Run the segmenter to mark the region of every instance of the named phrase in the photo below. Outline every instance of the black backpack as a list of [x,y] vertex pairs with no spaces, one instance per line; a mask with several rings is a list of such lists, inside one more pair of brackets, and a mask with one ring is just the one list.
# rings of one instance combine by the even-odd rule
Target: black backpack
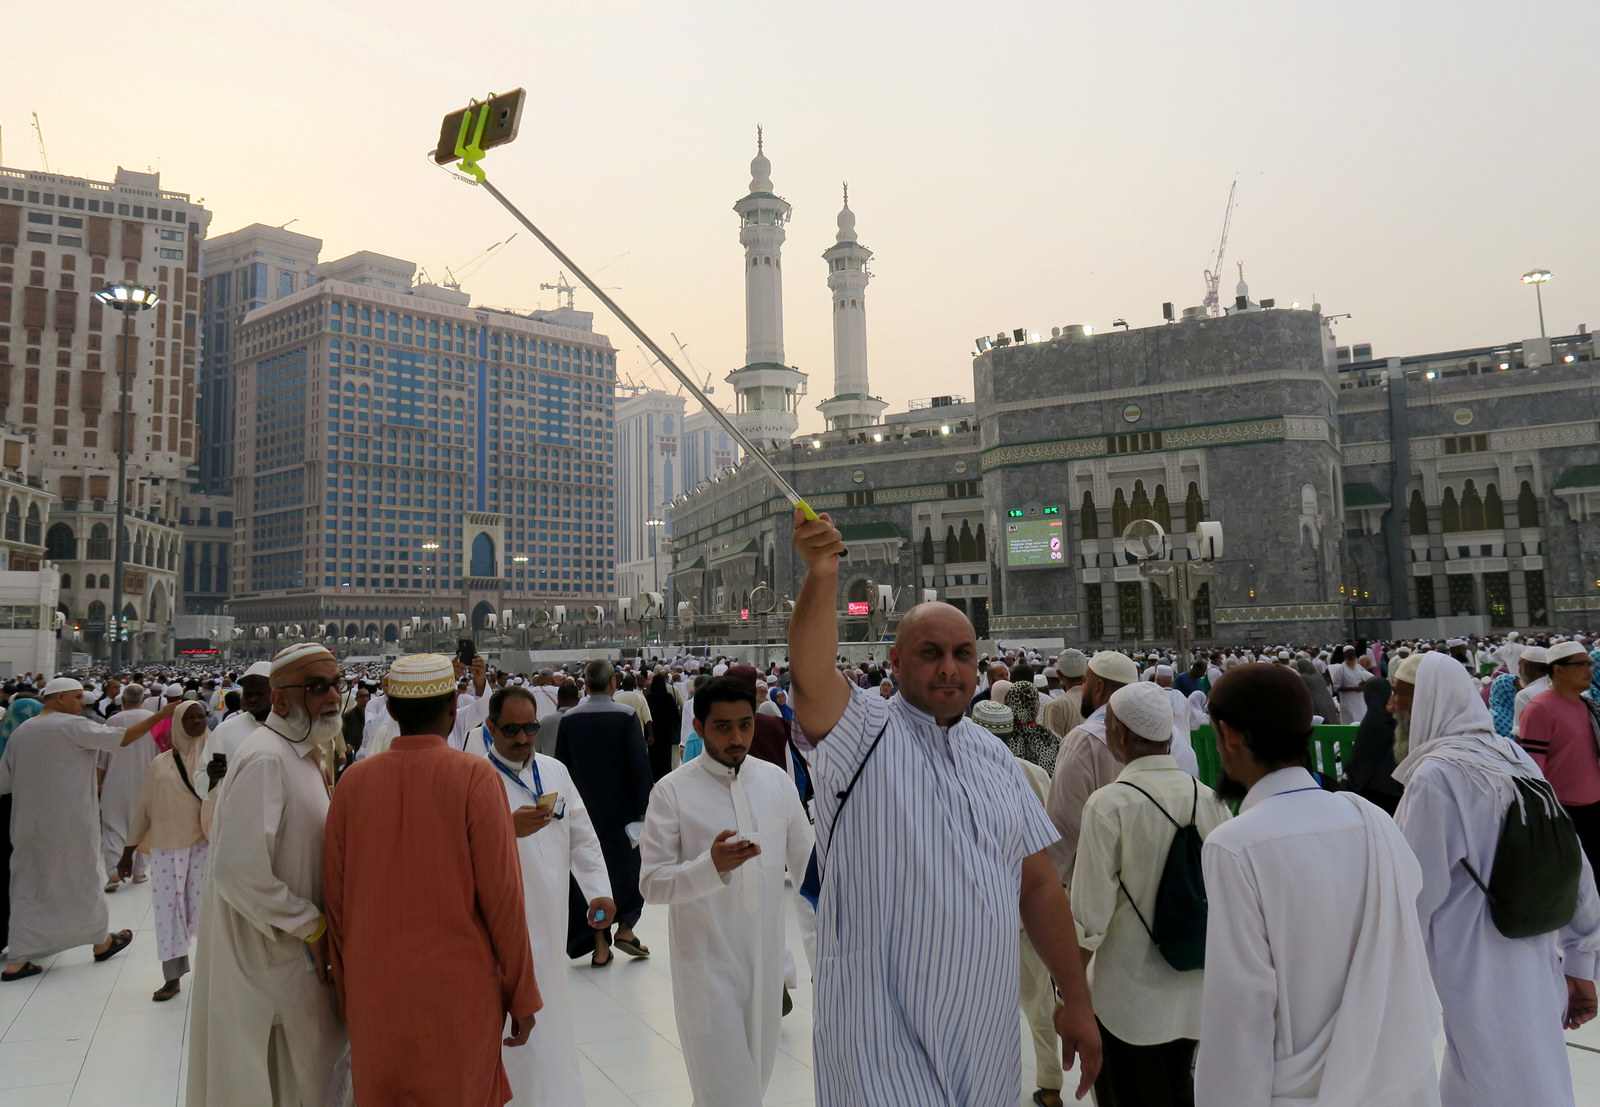
[[1464,859],[1461,864],[1489,899],[1491,919],[1499,933],[1508,938],[1526,938],[1558,930],[1570,922],[1576,911],[1582,867],[1581,846],[1572,820],[1559,803],[1550,784],[1542,779],[1519,777],[1514,781],[1518,794],[1507,810],[1487,885]]
[[1201,863],[1203,840],[1195,821],[1198,801],[1198,785],[1192,779],[1194,798],[1190,824],[1181,826],[1148,792],[1127,781],[1119,781],[1144,795],[1177,829],[1162,871],[1151,921],[1147,921],[1119,877],[1119,885],[1156,948],[1171,967],[1181,972],[1202,969],[1204,965],[1208,908]]

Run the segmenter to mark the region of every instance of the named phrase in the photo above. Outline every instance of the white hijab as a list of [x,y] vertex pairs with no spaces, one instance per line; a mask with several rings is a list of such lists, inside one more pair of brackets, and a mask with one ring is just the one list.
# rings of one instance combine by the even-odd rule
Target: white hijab
[[1404,786],[1427,758],[1439,758],[1460,767],[1474,787],[1499,794],[1508,802],[1516,792],[1511,779],[1519,777],[1540,778],[1537,767],[1513,740],[1496,735],[1491,717],[1474,680],[1460,663],[1445,653],[1434,651],[1425,654],[1418,669],[1410,721],[1410,752],[1392,774]]

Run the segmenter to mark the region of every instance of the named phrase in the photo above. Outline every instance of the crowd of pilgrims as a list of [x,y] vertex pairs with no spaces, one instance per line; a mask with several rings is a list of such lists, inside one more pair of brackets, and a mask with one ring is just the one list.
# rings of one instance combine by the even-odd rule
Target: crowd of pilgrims
[[[815,982],[815,1091],[819,1104],[1015,1104],[1031,1039],[1033,1102],[1048,1107],[1091,1091],[1099,1105],[1572,1104],[1564,1031],[1593,1019],[1600,916],[1592,868],[1600,846],[1600,655],[1582,635],[1217,649],[1185,665],[1159,651],[979,649],[964,614],[938,603],[907,612],[892,651],[858,664],[837,653],[831,612],[838,535],[827,518],[795,525],[808,573],[785,660],[760,669],[729,656],[591,659],[530,674],[505,674],[474,658],[410,655],[385,666],[343,666],[319,644],[297,644],[240,672],[188,665],[27,675],[0,688],[0,817],[10,875],[0,913],[6,982],[41,974],[54,954],[85,944],[101,962],[130,946],[131,931],[109,932],[107,893],[150,882],[163,1002],[193,981],[187,1104],[583,1104],[584,1094],[567,995],[567,969],[651,956],[639,927],[647,904],[665,907],[678,1037],[697,1105],[742,1107],[762,1101],[800,973]],[[1336,774],[1315,769],[1309,745],[1315,724],[1357,726]],[[1194,741],[1213,743],[1220,770],[1203,783]]]

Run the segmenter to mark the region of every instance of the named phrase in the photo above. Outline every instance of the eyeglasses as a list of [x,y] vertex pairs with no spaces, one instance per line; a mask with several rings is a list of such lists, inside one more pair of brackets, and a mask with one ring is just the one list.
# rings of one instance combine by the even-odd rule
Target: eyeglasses
[[324,679],[318,678],[304,683],[280,686],[284,688],[302,688],[310,695],[316,697],[326,696],[331,690],[342,694],[348,689],[349,683],[342,679],[330,682]]
[[500,734],[509,739],[515,739],[524,733],[531,737],[538,733],[540,725],[536,720],[525,724],[511,723],[496,723],[495,728]]

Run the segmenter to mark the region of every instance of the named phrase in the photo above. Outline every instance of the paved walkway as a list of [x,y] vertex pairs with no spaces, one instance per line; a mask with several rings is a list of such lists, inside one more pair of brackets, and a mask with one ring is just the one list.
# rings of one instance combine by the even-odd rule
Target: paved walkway
[[[135,944],[109,963],[95,965],[88,947],[51,958],[42,976],[0,986],[0,1104],[9,1107],[174,1107],[181,1105],[188,1022],[188,991],[162,1005],[149,999],[161,982],[147,885],[127,886],[109,898],[113,929],[135,929]],[[585,962],[569,970],[576,1034],[589,1107],[688,1107],[691,1101],[674,1022],[663,910],[648,907],[639,931],[654,953],[648,961],[633,962],[621,955],[614,966],[594,970]],[[810,988],[804,984],[794,995],[796,1009],[784,1022],[776,1068],[765,1104],[812,1104]],[[1600,1022],[1568,1036],[1578,1107],[1600,1107]],[[788,931],[795,950],[801,949],[791,908]],[[1024,1035],[1025,1076],[1032,1076],[1032,1058]],[[1030,1105],[1032,1087],[1023,1089],[1018,1104]]]

